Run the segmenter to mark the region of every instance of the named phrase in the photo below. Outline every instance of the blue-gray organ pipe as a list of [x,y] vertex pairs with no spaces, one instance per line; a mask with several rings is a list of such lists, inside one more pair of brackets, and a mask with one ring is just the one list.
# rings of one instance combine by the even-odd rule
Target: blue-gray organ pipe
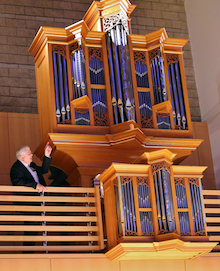
[[111,45],[110,32],[108,36],[107,34],[108,48],[109,54],[110,70],[111,77],[110,77],[112,84],[111,83],[112,89],[112,104],[114,111],[114,115],[115,123],[118,124],[118,120],[117,103],[116,86],[114,70],[113,59],[113,54]]
[[175,64],[176,77],[177,83],[178,94],[180,107],[181,113],[181,117],[182,121],[183,129],[185,129],[186,119],[184,108],[184,99],[182,93],[181,80],[179,72],[179,64],[177,61]]
[[128,224],[127,209],[127,204],[126,197],[126,193],[125,189],[124,184],[121,185],[122,197],[123,201],[124,215],[124,225],[127,230],[128,228]]
[[162,173],[160,169],[158,172],[159,183],[160,193],[160,198],[162,213],[162,217],[163,229],[166,230],[167,230],[166,212],[165,199],[166,201],[165,197],[163,189],[164,189],[163,184],[163,182]]
[[58,59],[59,75],[59,88],[60,92],[61,106],[61,113],[62,119],[64,122],[65,118],[66,111],[65,108],[64,97],[63,80],[63,70],[61,56],[62,55],[58,54]]
[[65,102],[67,115],[67,119],[70,120],[70,106],[69,99],[68,84],[67,69],[66,60],[67,59],[63,58],[64,64],[64,77],[65,93]]
[[166,101],[167,99],[167,93],[166,89],[165,76],[164,71],[163,58],[160,56],[158,56],[159,65],[160,69],[161,83],[163,97],[163,101]]
[[181,119],[179,105],[179,99],[176,86],[175,74],[174,67],[175,64],[173,63],[170,64],[171,70],[171,74],[172,84],[174,95],[174,100],[176,109],[177,117],[177,121],[179,126],[181,126]]
[[159,103],[158,90],[157,82],[156,73],[155,65],[155,61],[153,60],[151,65],[152,71],[152,75],[154,90],[155,104],[158,104]]
[[124,122],[123,102],[122,85],[120,73],[120,69],[119,58],[117,44],[117,37],[114,29],[111,30],[111,35],[113,43],[113,47],[115,59],[116,67],[115,66],[116,70],[117,86],[117,92],[118,102],[117,100],[118,107],[120,114],[121,122]]
[[190,195],[192,210],[193,215],[194,229],[196,233],[197,231],[197,224],[196,213],[194,201],[193,185],[191,183],[189,184],[190,190]]
[[198,215],[199,225],[199,229],[200,231],[203,230],[203,219],[202,214],[201,201],[199,187],[197,186],[195,186],[196,196]]
[[158,93],[159,101],[160,103],[163,102],[162,92],[161,81],[160,81],[161,79],[158,62],[158,57],[155,58],[156,73],[157,77]]
[[159,227],[160,231],[163,227],[162,226],[162,216],[161,207],[162,203],[160,201],[160,194],[159,189],[160,189],[158,180],[157,176],[157,172],[154,173],[155,187],[156,192],[157,206],[158,219]]
[[131,196],[130,196],[131,194],[129,182],[127,183],[126,184],[126,188],[128,204],[129,215],[130,229],[132,231],[134,231],[133,227],[133,223],[132,210]]
[[174,96],[174,92],[173,90],[171,78],[169,66],[167,67],[168,71],[168,75],[170,90],[170,95],[171,99],[172,109],[174,121],[175,125],[176,123],[176,118],[177,116],[174,102],[174,98],[173,94]]
[[72,55],[71,58],[71,62],[72,74],[72,78],[73,92],[73,98],[75,99],[77,98],[76,87],[75,71],[74,62],[74,55]]
[[56,55],[53,51],[53,60],[54,76],[55,88],[55,92],[56,108],[56,112],[57,122],[60,123],[61,112],[60,111],[59,96],[58,81],[57,66],[56,59]]
[[134,195],[133,190],[132,181],[131,179],[130,184],[131,195],[132,209],[133,222],[134,226],[134,231],[137,232],[136,221],[135,209],[134,202]]

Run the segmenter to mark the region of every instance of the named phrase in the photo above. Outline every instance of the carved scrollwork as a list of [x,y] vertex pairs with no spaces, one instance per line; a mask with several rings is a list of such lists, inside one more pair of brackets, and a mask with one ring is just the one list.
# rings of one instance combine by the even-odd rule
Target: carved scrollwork
[[61,124],[71,124],[71,120],[65,119],[67,120],[64,120],[58,123]]
[[70,53],[70,56],[72,54],[79,49],[79,45],[78,42],[76,42],[72,43],[69,47]]
[[143,61],[145,65],[147,65],[146,60],[145,53],[144,52],[140,52],[134,51],[134,61],[137,62],[138,60]]
[[116,26],[117,25],[121,23],[122,24],[124,28],[127,33],[128,34],[129,34],[129,30],[128,26],[127,17],[126,19],[122,13],[118,13],[118,14],[110,16],[110,17],[103,18],[103,24],[105,33],[106,32],[110,30]]
[[102,60],[102,53],[100,48],[89,48],[89,60],[92,58],[96,57],[96,58],[100,59],[101,62]]
[[137,232],[136,232],[129,230],[125,229],[125,236],[137,236]]
[[52,47],[52,51],[55,53],[60,54],[64,57],[66,58],[66,47],[61,45],[53,45]]
[[121,184],[123,185],[130,182],[131,180],[132,182],[132,178],[130,177],[121,177]]
[[159,118],[163,118],[170,117],[170,115],[171,114],[167,113],[156,112],[156,116],[161,117]]
[[141,127],[144,128],[153,128],[153,117],[152,115],[149,119],[145,119],[147,118],[143,115],[141,115]]
[[204,236],[205,235],[205,231],[203,230],[199,231],[194,234],[197,236]]
[[161,55],[160,49],[158,48],[155,49],[151,51],[149,51],[149,56],[150,64],[156,57]]
[[89,112],[89,109],[79,108],[75,108],[75,111],[76,113],[85,114]]
[[167,61],[167,65],[168,67],[171,63],[175,63],[179,61],[179,56],[174,54],[167,54],[167,58],[166,56]]
[[180,185],[184,187],[185,189],[185,183],[184,178],[175,178],[175,184],[176,186]]
[[94,118],[95,126],[108,126],[108,122],[107,113],[102,113],[101,117],[98,116],[98,112],[94,112]]
[[[159,229],[159,234],[161,234],[172,233],[167,230],[161,229],[160,231]],[[177,231],[175,230],[173,231],[171,232],[173,233],[177,233]]]
[[198,178],[190,178],[188,179],[189,183],[190,183],[199,187],[199,182]]
[[114,186],[118,186],[118,179],[116,177],[113,181]]
[[142,232],[142,236],[153,236],[155,234],[153,232],[145,233],[147,232]]
[[151,165],[152,169],[152,172],[153,174],[158,171],[164,168],[165,169],[170,173],[170,166],[167,162],[163,161],[164,162],[156,163]]
[[149,182],[147,177],[137,177],[137,186],[142,185],[147,185],[145,186],[149,187]]

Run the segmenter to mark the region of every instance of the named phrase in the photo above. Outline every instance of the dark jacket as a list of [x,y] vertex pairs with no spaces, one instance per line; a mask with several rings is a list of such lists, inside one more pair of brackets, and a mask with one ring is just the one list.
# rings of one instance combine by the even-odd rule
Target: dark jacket
[[[33,187],[35,190],[37,185],[33,177],[26,167],[18,160],[11,166],[10,176],[12,184],[18,186],[22,186]],[[45,156],[41,167],[37,166],[34,162],[31,162],[30,166],[36,170],[39,180],[40,184],[42,184],[43,186],[47,186],[46,185],[43,175],[44,174],[48,172],[50,165],[52,159]]]

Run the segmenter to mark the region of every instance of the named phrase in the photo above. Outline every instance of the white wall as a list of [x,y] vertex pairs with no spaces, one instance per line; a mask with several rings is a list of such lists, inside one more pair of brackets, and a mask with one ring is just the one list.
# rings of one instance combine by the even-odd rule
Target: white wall
[[194,66],[200,105],[202,121],[207,122],[208,124],[211,147],[217,188],[220,189],[220,0],[185,0],[185,6],[186,10],[190,41],[191,42]]

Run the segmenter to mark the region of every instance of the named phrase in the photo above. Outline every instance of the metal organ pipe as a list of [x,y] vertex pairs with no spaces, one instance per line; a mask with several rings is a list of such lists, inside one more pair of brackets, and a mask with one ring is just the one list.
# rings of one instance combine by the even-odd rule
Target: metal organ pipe
[[69,100],[68,85],[67,70],[66,60],[65,58],[63,59],[64,63],[64,77],[65,93],[65,99],[66,109],[67,115],[67,119],[70,120],[70,105]]
[[55,88],[55,92],[56,108],[56,113],[57,121],[59,124],[61,115],[60,110],[59,99],[58,84],[57,66],[56,61],[56,55],[53,51],[53,62],[54,74]]

